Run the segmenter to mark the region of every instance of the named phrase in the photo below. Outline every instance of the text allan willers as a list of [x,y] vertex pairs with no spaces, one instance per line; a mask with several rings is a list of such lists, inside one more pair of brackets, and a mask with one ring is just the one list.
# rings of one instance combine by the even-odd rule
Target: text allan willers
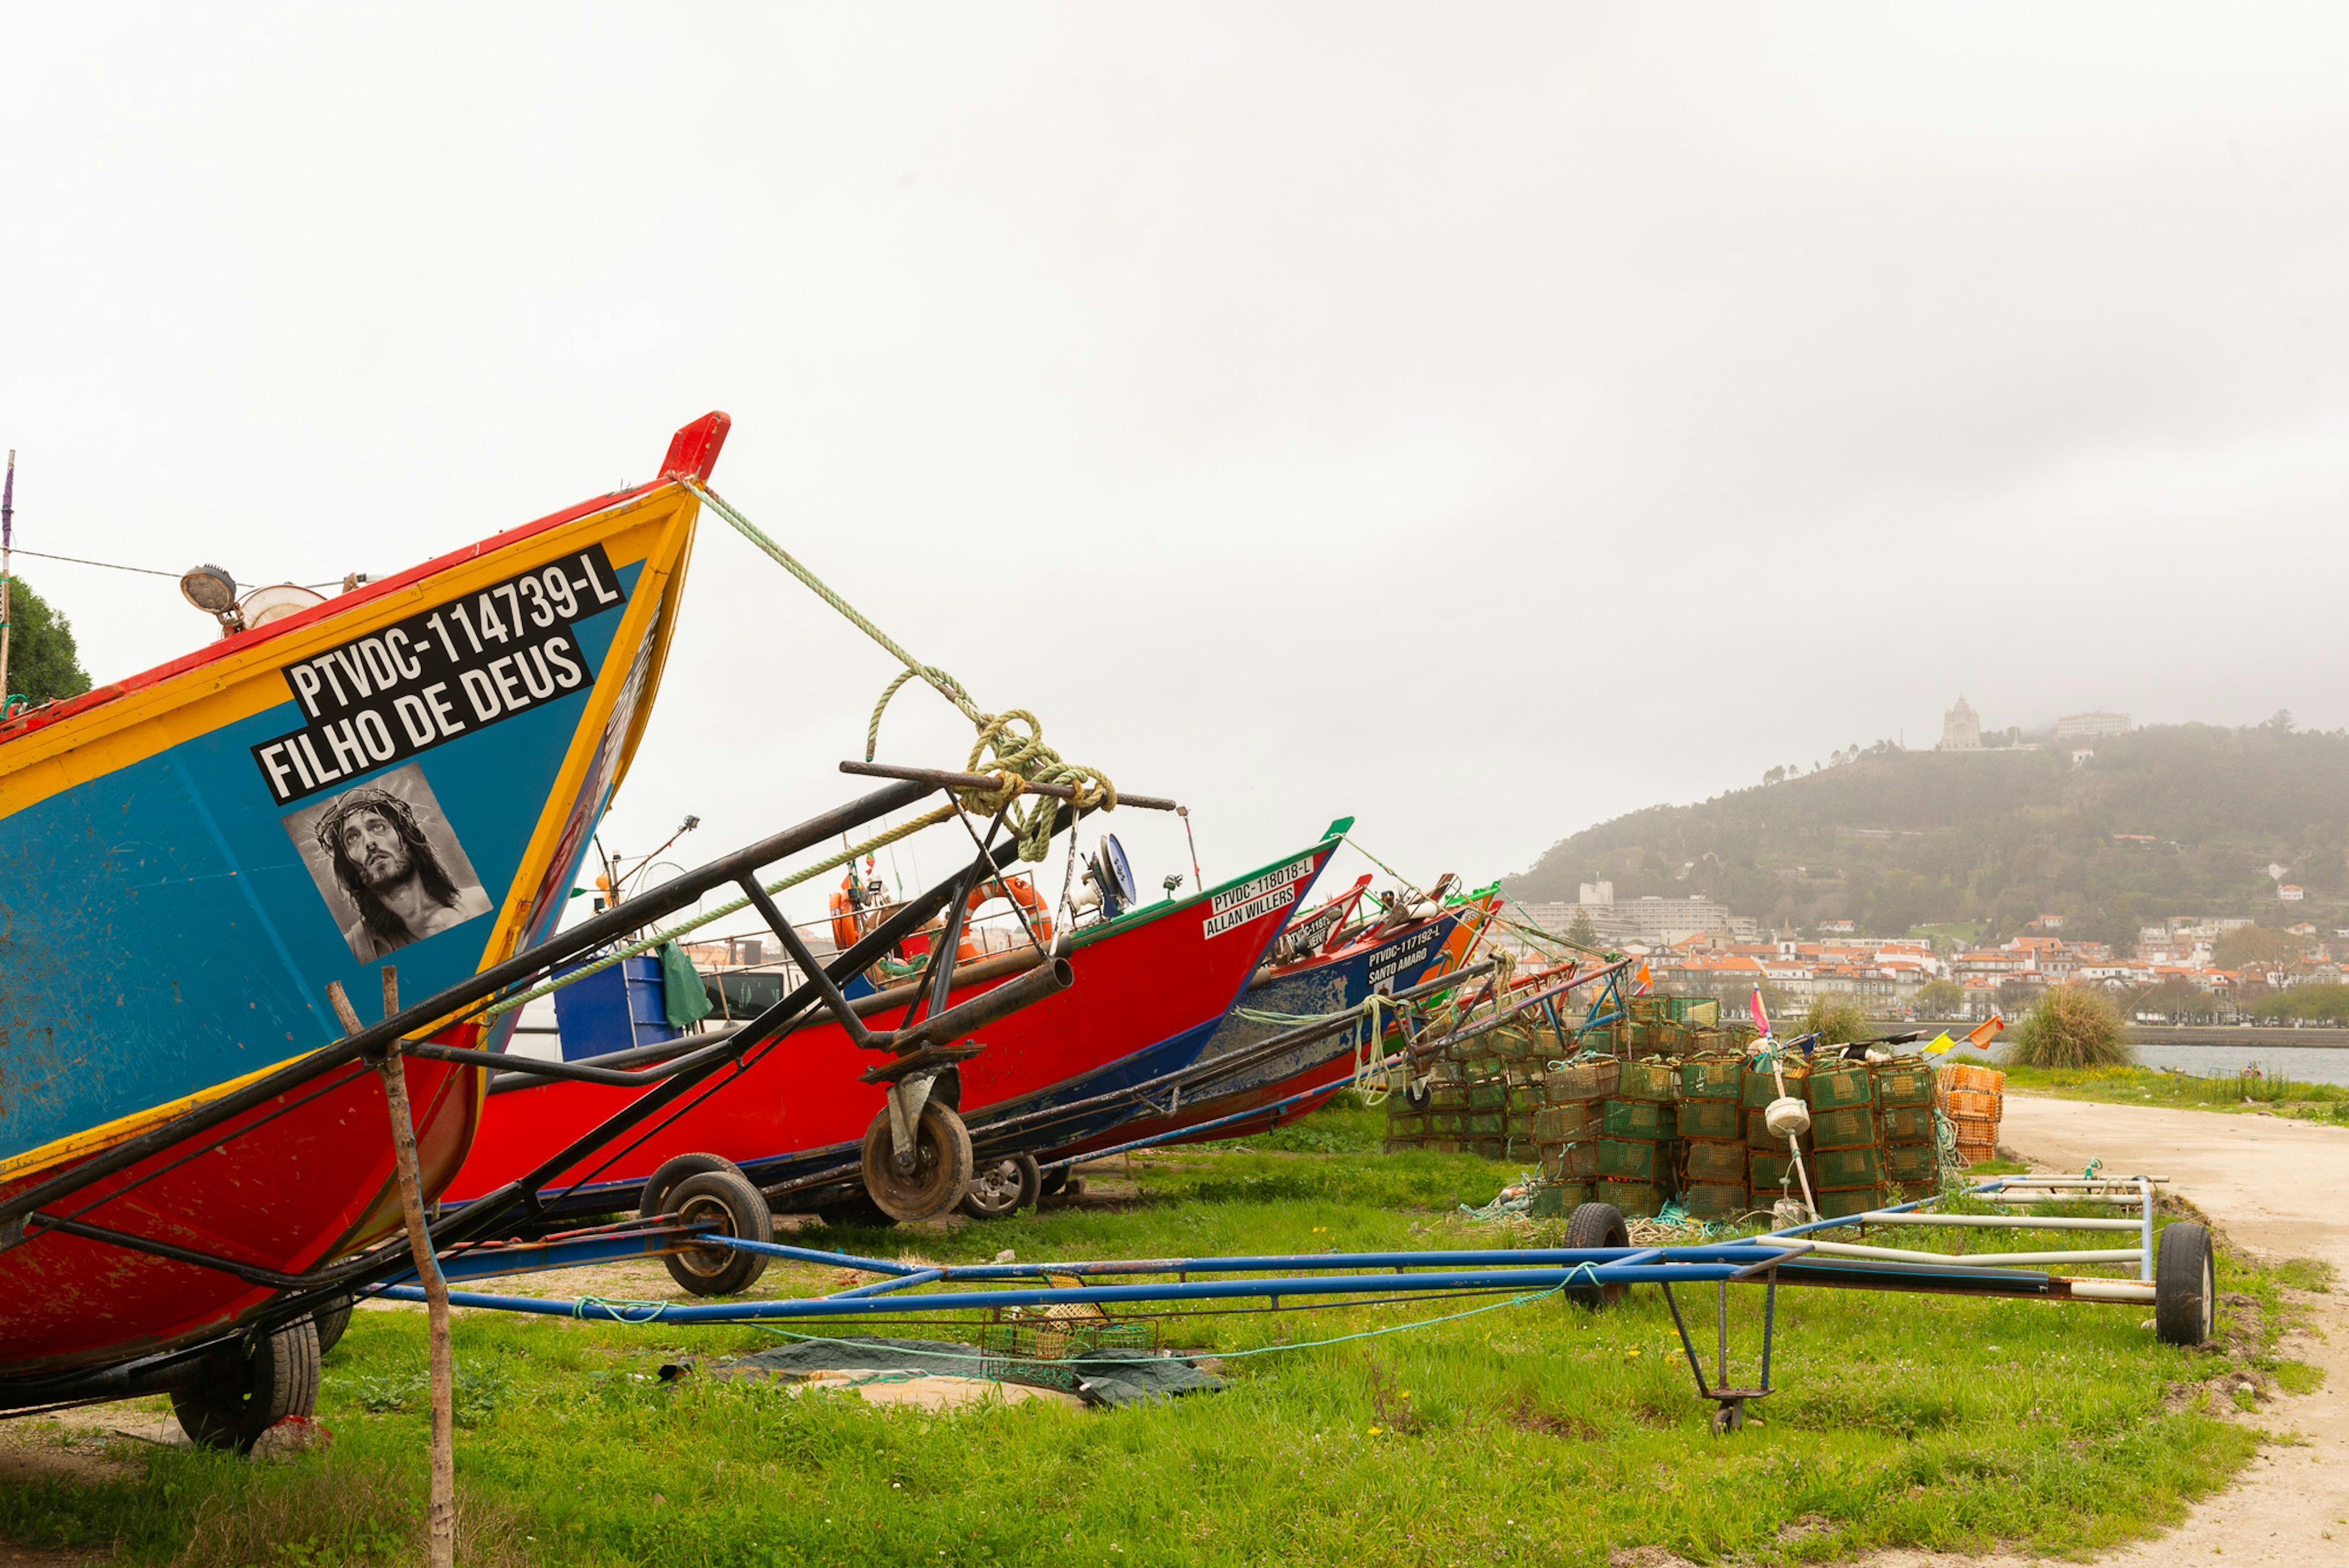
[[286,681],[307,721],[300,729],[251,748],[277,804],[284,805],[493,724],[533,706],[592,686],[596,675],[573,633],[574,622],[621,605],[626,597],[600,544],[422,612],[285,670]]

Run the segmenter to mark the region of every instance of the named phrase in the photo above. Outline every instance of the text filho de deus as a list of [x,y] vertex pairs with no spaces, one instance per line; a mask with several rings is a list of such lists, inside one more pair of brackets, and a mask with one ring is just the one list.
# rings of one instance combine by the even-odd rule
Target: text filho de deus
[[600,544],[409,617],[400,622],[285,669],[285,678],[306,721],[301,728],[250,748],[278,805],[293,802],[593,685],[596,674],[573,632],[575,622],[623,605],[626,596]]

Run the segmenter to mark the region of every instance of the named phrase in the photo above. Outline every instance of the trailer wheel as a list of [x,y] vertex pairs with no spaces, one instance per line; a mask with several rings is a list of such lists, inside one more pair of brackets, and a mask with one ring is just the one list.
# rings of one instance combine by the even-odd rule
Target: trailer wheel
[[263,1335],[254,1335],[208,1358],[200,1365],[202,1382],[170,1393],[174,1414],[191,1439],[201,1446],[247,1454],[263,1433],[286,1417],[314,1414],[319,1385],[320,1351],[316,1326],[305,1318]]
[[1043,1174],[1040,1189],[1039,1197],[1056,1197],[1061,1195],[1068,1188],[1071,1179],[1069,1168],[1063,1166]]
[[865,1189],[874,1201],[890,1218],[905,1223],[937,1217],[953,1209],[969,1185],[973,1170],[972,1145],[968,1129],[957,1113],[933,1101],[925,1104],[916,1125],[916,1159],[912,1171],[897,1169],[887,1107],[877,1114],[863,1140],[862,1161]]
[[[765,1241],[773,1239],[772,1219],[763,1194],[738,1170],[730,1168],[690,1175],[671,1187],[665,1200],[664,1216],[688,1222],[716,1220],[717,1233]],[[769,1260],[765,1254],[709,1244],[663,1255],[671,1276],[688,1292],[704,1296],[731,1295],[746,1289],[762,1274]]]
[[[1610,1205],[1587,1201],[1576,1208],[1568,1221],[1565,1242],[1568,1249],[1629,1249],[1628,1226],[1619,1210]],[[1620,1301],[1628,1288],[1621,1284],[1568,1286],[1566,1297],[1587,1309],[1596,1311]]]
[[316,1329],[321,1356],[331,1350],[343,1335],[351,1319],[355,1306],[355,1298],[347,1294],[336,1298],[314,1310],[310,1319]]
[[980,1160],[971,1180],[957,1206],[957,1211],[974,1220],[986,1220],[1007,1218],[1036,1203],[1043,1180],[1037,1160],[1030,1154]]
[[661,1164],[647,1181],[640,1195],[638,1215],[640,1219],[655,1219],[666,1213],[666,1198],[675,1187],[688,1177],[712,1171],[731,1171],[741,1175],[739,1167],[724,1158],[711,1153],[688,1153],[674,1157]]
[[2211,1244],[2206,1226],[2183,1220],[2168,1226],[2159,1234],[2157,1250],[2155,1320],[2158,1335],[2163,1342],[2182,1346],[2199,1345],[2209,1337],[2215,1324],[2215,1274]]

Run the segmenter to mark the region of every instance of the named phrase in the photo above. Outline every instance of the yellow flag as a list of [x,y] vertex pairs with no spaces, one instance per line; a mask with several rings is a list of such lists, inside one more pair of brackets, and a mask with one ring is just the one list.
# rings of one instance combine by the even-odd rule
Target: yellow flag
[[1954,1048],[1956,1043],[1945,1030],[1933,1041],[1922,1048],[1924,1054],[1936,1055],[1945,1054]]

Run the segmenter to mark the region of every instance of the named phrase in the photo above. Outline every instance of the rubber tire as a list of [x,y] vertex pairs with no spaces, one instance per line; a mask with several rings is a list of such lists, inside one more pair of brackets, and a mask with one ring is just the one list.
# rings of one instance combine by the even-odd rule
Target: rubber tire
[[714,1171],[731,1171],[738,1175],[743,1174],[733,1162],[715,1154],[696,1152],[679,1155],[663,1162],[647,1179],[641,1192],[637,1210],[639,1219],[652,1219],[666,1213],[665,1202],[667,1196],[673,1188],[690,1176]]
[[862,1159],[865,1190],[883,1211],[899,1222],[913,1222],[938,1217],[953,1210],[969,1185],[975,1165],[968,1130],[957,1111],[933,1102],[925,1103],[916,1126],[916,1166],[911,1175],[900,1175],[894,1161],[889,1111],[885,1106],[876,1116],[863,1140]]
[[317,1329],[308,1317],[263,1335],[255,1335],[201,1363],[204,1382],[170,1393],[173,1410],[184,1431],[199,1446],[248,1454],[264,1431],[290,1416],[310,1417],[315,1412],[320,1379],[320,1354]]
[[355,1297],[344,1295],[314,1310],[310,1320],[316,1327],[321,1356],[329,1352],[344,1334],[351,1320],[355,1307]]
[[1414,1079],[1405,1085],[1403,1097],[1410,1111],[1413,1113],[1423,1113],[1432,1107],[1432,1085]]
[[2199,1345],[2210,1336],[2215,1322],[2215,1268],[2209,1231],[2202,1224],[2182,1221],[2172,1223],[2161,1231],[2157,1242],[2155,1321],[2158,1336],[2165,1343],[2183,1346]]
[[1039,1197],[1058,1197],[1065,1191],[1071,1179],[1069,1168],[1065,1166],[1043,1174]]
[[[1629,1249],[1628,1225],[1620,1212],[1612,1205],[1587,1201],[1578,1206],[1568,1220],[1565,1241],[1567,1249]],[[1628,1287],[1619,1284],[1568,1286],[1565,1293],[1568,1300],[1594,1312],[1621,1301]]]
[[[1043,1177],[1033,1156],[1022,1154],[1007,1158],[978,1161],[974,1175],[957,1206],[957,1210],[971,1219],[982,1221],[1009,1218],[1023,1209],[1033,1208],[1040,1195]],[[1003,1191],[1005,1174],[1009,1176],[1008,1197]]]
[[[677,1182],[666,1195],[663,1217],[687,1220],[719,1220],[722,1234],[765,1241],[773,1239],[773,1220],[763,1193],[737,1169],[702,1171]],[[683,1252],[666,1253],[662,1260],[675,1281],[689,1293],[703,1296],[732,1295],[744,1291],[762,1275],[770,1260],[766,1254],[719,1247],[694,1247]]]

